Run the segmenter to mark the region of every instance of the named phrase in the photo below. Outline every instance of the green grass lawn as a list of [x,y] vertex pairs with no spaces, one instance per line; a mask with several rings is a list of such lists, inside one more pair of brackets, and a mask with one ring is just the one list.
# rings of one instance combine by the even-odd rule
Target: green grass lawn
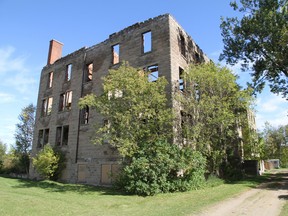
[[221,184],[217,186],[204,189],[180,193],[162,194],[150,197],[146,197],[127,195],[112,189],[70,184],[65,184],[48,181],[42,181],[38,182],[0,177],[0,215],[53,215],[138,215],[166,215],[190,215],[197,212],[206,207],[222,200],[240,193],[260,183],[254,180],[246,181],[230,184]]

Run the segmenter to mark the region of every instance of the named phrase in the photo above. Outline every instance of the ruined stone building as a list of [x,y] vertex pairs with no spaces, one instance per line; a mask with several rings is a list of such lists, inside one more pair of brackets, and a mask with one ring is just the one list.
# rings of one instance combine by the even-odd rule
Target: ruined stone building
[[[32,156],[34,156],[42,149],[45,144],[49,143],[53,146],[59,146],[66,154],[67,164],[62,177],[63,181],[103,185],[112,183],[111,174],[117,171],[121,159],[115,150],[108,145],[95,145],[90,142],[91,135],[94,131],[94,124],[103,122],[103,118],[93,110],[88,109],[80,110],[78,106],[79,99],[90,93],[98,95],[102,92],[102,77],[108,74],[108,70],[117,68],[122,61],[127,61],[132,67],[143,68],[151,72],[156,80],[158,76],[165,76],[169,83],[168,95],[172,95],[173,83],[177,83],[180,90],[184,87],[181,77],[184,69],[191,63],[197,63],[210,61],[203,52],[171,15],[165,14],[143,22],[137,23],[109,36],[107,40],[88,48],[84,47],[62,58],[62,48],[63,44],[55,40],[51,40],[50,45],[47,64],[43,69],[41,74],[37,106]],[[30,178],[36,178],[35,170],[30,168]]]

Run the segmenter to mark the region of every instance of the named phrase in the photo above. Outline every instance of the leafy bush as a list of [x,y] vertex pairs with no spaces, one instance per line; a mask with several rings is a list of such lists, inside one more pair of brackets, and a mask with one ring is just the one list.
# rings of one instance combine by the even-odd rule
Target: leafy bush
[[60,148],[56,146],[53,148],[55,155],[57,155],[59,158],[58,165],[55,171],[53,176],[51,176],[50,180],[55,180],[55,181],[59,179],[61,175],[63,170],[65,169],[66,165],[66,160],[65,153],[59,149]]
[[7,174],[12,174],[10,173],[19,174],[27,174],[28,171],[27,168],[30,161],[30,159],[29,155],[25,154],[19,153],[14,149],[12,148],[3,158],[3,165],[1,171],[0,169],[0,173]]
[[51,179],[55,180],[55,177],[58,177],[63,166],[63,162],[64,162],[63,158],[63,154],[62,152],[62,156],[59,151],[54,150],[48,143],[37,155],[33,160],[33,165],[37,171],[43,178],[47,179]]
[[142,148],[134,154],[131,160],[124,168],[119,180],[118,185],[125,189],[129,193],[141,195],[153,195],[158,193],[162,193],[178,191],[184,191],[199,187],[203,184],[205,179],[204,176],[205,166],[206,162],[203,156],[198,152],[194,152],[190,149],[186,148],[179,148],[178,146],[163,141],[159,141],[154,143],[147,143],[139,148]]
[[226,180],[230,180],[234,181],[235,180],[239,180],[243,178],[243,173],[244,175],[241,159],[238,155],[234,155],[232,151],[232,150],[228,151],[227,152],[227,160],[222,163],[220,169],[221,167],[221,173],[223,174],[220,176]]

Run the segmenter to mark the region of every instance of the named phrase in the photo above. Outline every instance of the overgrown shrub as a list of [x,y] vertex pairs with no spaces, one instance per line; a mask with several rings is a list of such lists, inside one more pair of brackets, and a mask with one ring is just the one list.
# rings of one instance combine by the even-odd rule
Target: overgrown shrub
[[13,149],[6,154],[5,155],[3,159],[3,165],[1,171],[0,169],[0,173],[7,174],[12,174],[10,173],[19,174],[27,174],[29,170],[27,170],[27,164],[29,164],[29,159],[30,161],[29,155],[25,154],[21,154],[15,151],[15,149]]
[[48,144],[44,146],[44,147],[36,156],[33,160],[33,165],[38,173],[44,178],[46,179],[50,179],[57,180],[55,179],[60,176],[61,168],[63,168],[64,158],[63,160],[64,154],[59,151],[55,150]]
[[227,161],[223,162],[221,166],[222,178],[224,178],[226,180],[239,180],[243,178],[243,169],[241,161],[241,159],[239,156],[231,155],[228,154]]
[[184,191],[199,187],[204,183],[205,159],[199,152],[194,152],[190,149],[186,148],[181,149],[177,146],[164,141],[159,141],[154,143],[147,143],[139,148],[142,148],[134,154],[131,160],[124,168],[119,180],[118,185],[125,189],[129,193],[141,195],[153,195],[158,193],[162,193],[178,191]]
[[65,154],[59,147],[55,146],[56,147],[53,147],[54,152],[59,158],[58,165],[55,171],[53,176],[50,177],[50,179],[55,181],[59,179],[61,176],[63,170],[65,169],[66,165],[66,159]]

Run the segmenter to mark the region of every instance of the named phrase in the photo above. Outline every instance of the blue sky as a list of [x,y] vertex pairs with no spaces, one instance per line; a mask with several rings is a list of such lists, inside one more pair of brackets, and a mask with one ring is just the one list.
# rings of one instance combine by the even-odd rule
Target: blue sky
[[[221,16],[227,17],[235,15],[229,4],[230,0],[222,0],[218,1],[212,0],[201,1],[191,0],[146,0],[142,1],[124,0],[120,1],[112,0],[108,1],[88,0],[77,1],[59,0],[40,1],[32,0],[0,0],[0,102],[0,140],[9,145],[14,144],[15,125],[22,108],[31,103],[36,105],[40,73],[47,60],[49,41],[55,39],[64,43],[63,52],[64,56],[84,46],[91,46],[107,39],[109,35],[135,23],[143,21],[162,14],[169,13],[173,16],[208,56],[216,62],[223,46],[219,27]],[[279,96],[271,94],[267,88],[263,93],[257,96],[256,117],[258,129],[263,128],[264,121],[269,121],[273,126],[288,124],[287,109],[287,102]],[[241,84],[249,78],[249,74],[240,72],[237,66],[233,68],[239,75]]]

